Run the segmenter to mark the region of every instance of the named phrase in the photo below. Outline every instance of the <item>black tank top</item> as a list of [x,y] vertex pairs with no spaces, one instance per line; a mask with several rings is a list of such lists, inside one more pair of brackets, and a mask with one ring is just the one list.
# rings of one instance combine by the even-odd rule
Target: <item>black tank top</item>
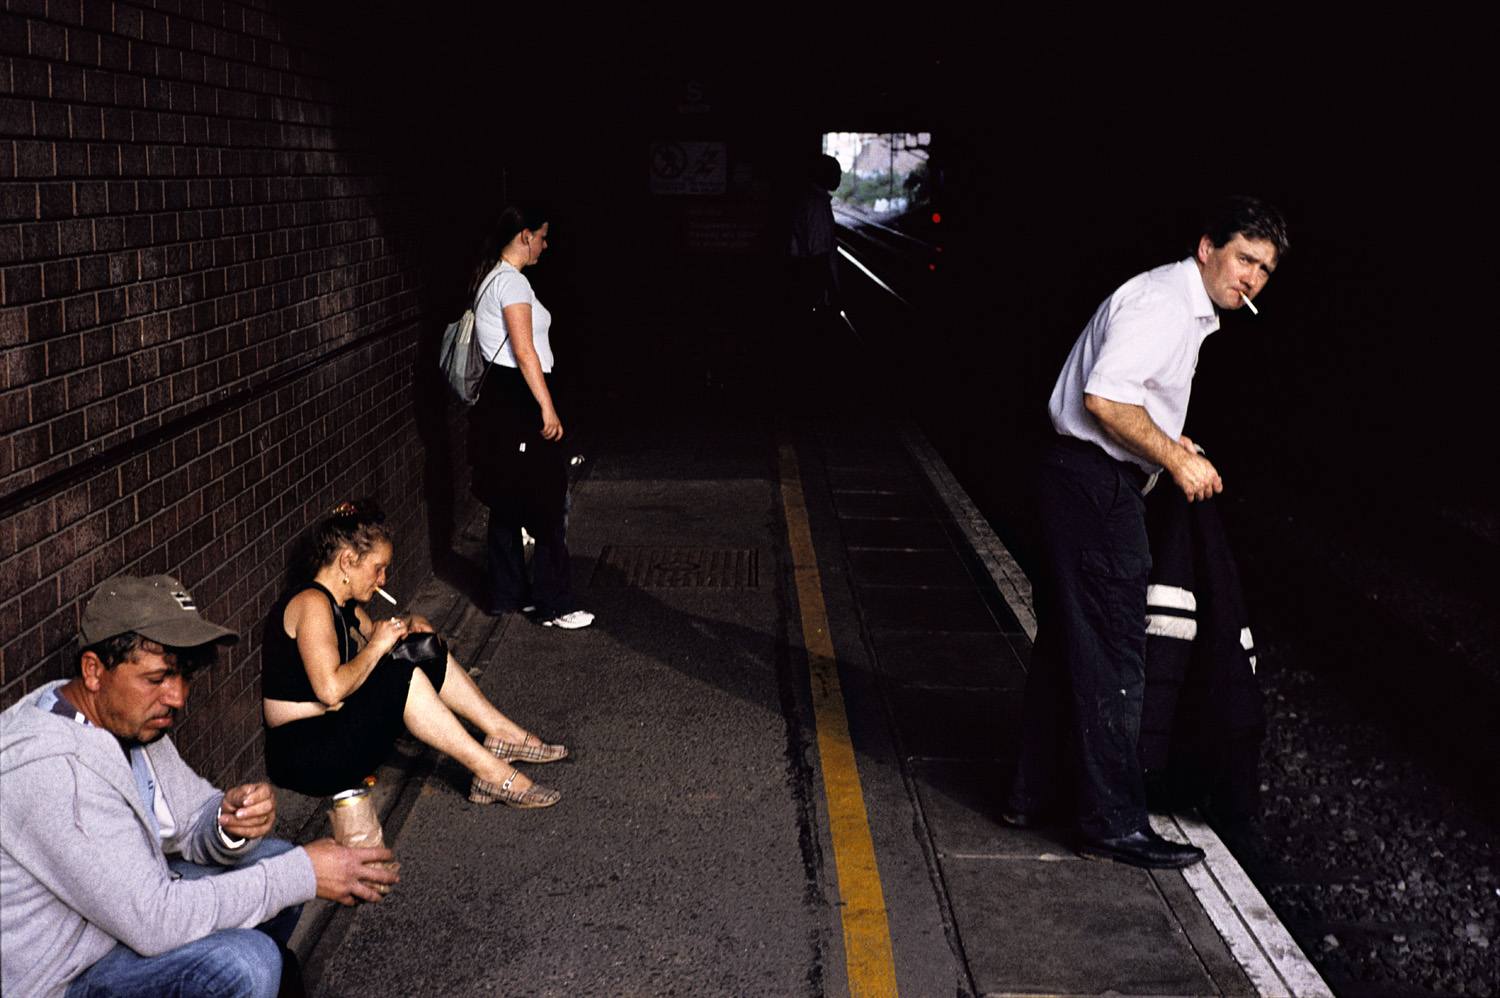
[[295,639],[285,633],[284,618],[285,610],[292,599],[309,589],[317,589],[328,598],[339,646],[340,662],[347,662],[357,654],[358,646],[356,637],[359,627],[355,602],[340,608],[332,593],[315,581],[307,588],[293,592],[276,603],[266,623],[263,647],[262,694],[264,698],[297,702],[317,702],[318,698],[313,689]]

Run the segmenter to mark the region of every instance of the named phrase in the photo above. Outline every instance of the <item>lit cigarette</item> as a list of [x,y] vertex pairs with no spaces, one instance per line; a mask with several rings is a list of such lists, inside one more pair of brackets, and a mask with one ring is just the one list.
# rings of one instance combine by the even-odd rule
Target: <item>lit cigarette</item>
[[383,589],[377,586],[374,591],[392,604],[397,604],[397,600]]
[[1251,300],[1241,291],[1240,296],[1245,304],[1253,314],[1258,315],[1258,310]]

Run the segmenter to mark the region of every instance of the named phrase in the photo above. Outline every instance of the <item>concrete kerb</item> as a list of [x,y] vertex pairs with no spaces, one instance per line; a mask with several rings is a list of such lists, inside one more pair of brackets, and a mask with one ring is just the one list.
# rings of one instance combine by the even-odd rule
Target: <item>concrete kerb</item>
[[[387,847],[398,849],[401,827],[437,762],[436,752],[417,743],[404,741],[399,744],[396,756],[378,769],[371,796],[380,819]],[[305,983],[309,988],[319,978],[323,964],[336,949],[347,931],[358,906],[346,907],[329,900],[315,899],[307,904],[290,941],[290,948],[297,954]],[[301,844],[331,835],[327,798],[309,798],[296,795],[312,805],[307,819],[294,841]]]

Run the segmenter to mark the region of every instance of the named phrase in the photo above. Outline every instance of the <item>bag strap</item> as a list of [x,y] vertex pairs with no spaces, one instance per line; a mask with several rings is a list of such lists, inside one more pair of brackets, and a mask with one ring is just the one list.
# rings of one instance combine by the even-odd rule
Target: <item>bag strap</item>
[[[486,359],[476,391],[476,399],[482,390],[483,383],[491,366],[498,354],[505,346],[509,338],[508,328],[507,328],[504,337],[492,356]],[[491,283],[499,276],[501,268],[505,265],[503,259],[495,268],[486,282],[481,286],[474,299],[473,307],[477,309],[478,302]],[[477,334],[475,334],[474,345],[478,343]],[[480,357],[484,360],[482,352]]]

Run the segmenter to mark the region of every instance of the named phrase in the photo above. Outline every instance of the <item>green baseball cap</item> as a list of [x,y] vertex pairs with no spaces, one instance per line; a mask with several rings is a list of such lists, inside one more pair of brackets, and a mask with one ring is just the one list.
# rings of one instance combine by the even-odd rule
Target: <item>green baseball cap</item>
[[179,581],[165,574],[145,578],[122,576],[108,580],[98,588],[84,609],[82,621],[83,645],[87,647],[123,633],[132,631],[164,646],[187,648],[217,641],[238,642],[238,635],[227,629],[203,620],[193,599]]

